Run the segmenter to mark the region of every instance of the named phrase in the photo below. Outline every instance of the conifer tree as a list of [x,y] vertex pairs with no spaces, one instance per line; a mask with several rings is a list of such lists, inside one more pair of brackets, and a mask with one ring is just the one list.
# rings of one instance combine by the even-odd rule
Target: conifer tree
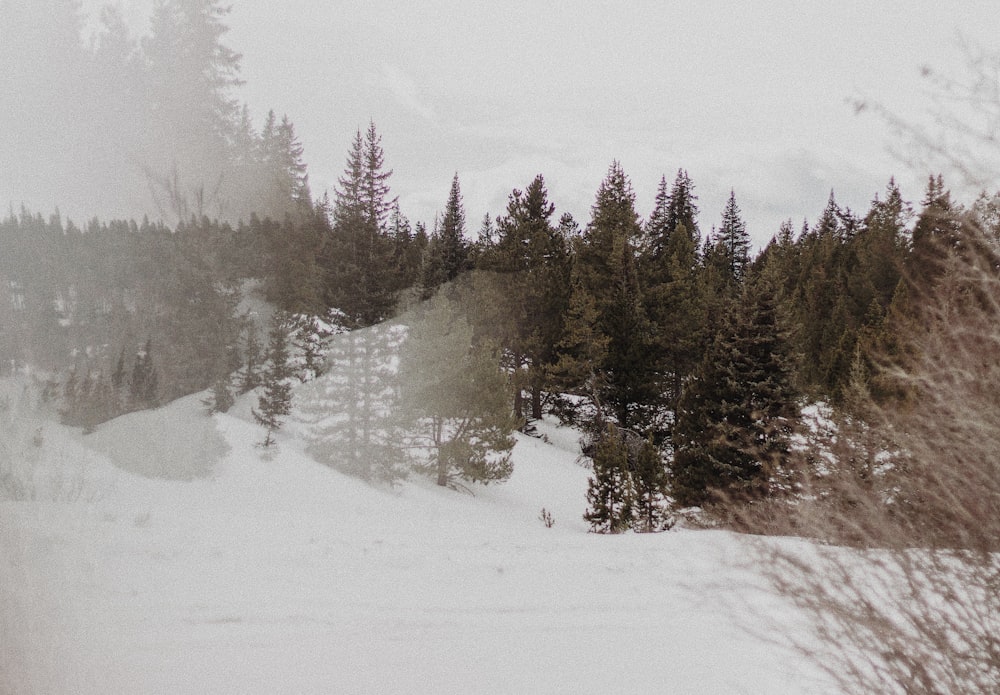
[[143,163],[162,212],[183,221],[194,215],[223,212],[224,203],[220,188],[230,164],[230,141],[240,114],[238,103],[231,95],[231,89],[239,84],[240,55],[221,42],[228,29],[222,20],[230,10],[218,0],[160,0],[154,5],[149,34],[141,44],[145,61],[146,106],[143,151],[149,160]]
[[258,408],[252,410],[253,417],[258,424],[267,430],[262,446],[267,448],[273,445],[275,432],[280,429],[284,417],[290,413],[292,400],[291,383],[292,371],[288,363],[289,354],[288,350],[287,319],[277,312],[272,319],[267,356],[267,365],[263,377],[263,390],[258,400]]
[[344,174],[339,178],[333,208],[333,226],[323,254],[323,264],[327,273],[327,304],[342,310],[356,327],[371,325],[385,319],[395,305],[396,280],[393,265],[393,243],[389,236],[387,224],[395,199],[390,200],[387,181],[392,172],[384,169],[384,155],[373,123],[364,136],[359,129],[353,141]]
[[609,424],[606,430],[597,441],[592,461],[592,474],[588,483],[587,498],[589,506],[583,518],[590,523],[592,532],[617,534],[628,530],[632,524],[635,492],[629,466],[629,457],[628,446],[614,425]]
[[792,372],[785,332],[779,322],[772,287],[746,289],[740,303],[730,312],[724,327],[682,396],[673,435],[674,458],[671,468],[671,493],[679,506],[699,506],[709,501],[730,498],[741,500],[758,498],[767,494],[787,454],[790,433],[797,411],[797,393],[792,384]]
[[266,184],[265,193],[267,199],[256,212],[280,221],[287,214],[301,211],[303,206],[307,206],[311,203],[307,167],[303,159],[304,149],[295,132],[294,125],[285,114],[279,123],[273,110],[268,113],[258,147],[263,171],[263,178]]
[[[556,348],[557,359],[549,369],[551,382],[562,391],[582,394],[588,397],[599,421],[603,423],[603,407],[601,399],[605,389],[601,370],[607,357],[608,338],[599,330],[597,309],[592,295],[587,291],[574,273],[571,285],[572,289],[564,323],[564,329]],[[597,431],[604,425],[598,425]]]
[[328,370],[303,393],[299,410],[308,424],[308,451],[321,462],[366,480],[392,483],[405,476],[404,443],[400,429],[398,376],[394,362],[403,336],[401,326],[381,325],[342,334],[330,342],[328,353]]
[[506,480],[513,471],[509,453],[514,444],[512,433],[521,424],[511,411],[509,387],[506,374],[501,370],[497,353],[487,344],[474,342],[472,327],[455,302],[439,293],[429,302],[421,316],[411,324],[409,335],[401,349],[399,368],[401,383],[401,413],[410,437],[410,448],[415,454],[415,466],[433,477],[439,486],[458,487],[462,481],[487,483]]
[[732,190],[722,215],[722,222],[717,235],[717,240],[721,245],[725,253],[731,275],[737,283],[742,283],[750,260],[751,241],[735,198],[735,194]]
[[651,439],[647,439],[639,446],[634,454],[633,486],[635,491],[634,506],[634,528],[640,532],[650,533],[667,530],[672,527],[673,521],[667,500],[669,489],[669,477],[662,455]]
[[[549,202],[543,177],[539,174],[524,191],[514,190],[509,198],[506,216],[499,219],[496,242],[484,251],[479,263],[479,268],[500,273],[486,301],[499,311],[491,312],[490,326],[485,327],[512,360],[510,366],[516,373],[523,368],[527,371],[524,379],[531,391],[531,418],[541,418],[541,398],[549,369],[556,359],[556,346],[562,333],[564,316],[569,304],[570,280],[570,254],[565,238],[550,220],[556,206]],[[515,388],[515,412],[520,413],[521,388]]]
[[242,395],[256,388],[262,384],[262,370],[265,360],[263,352],[263,347],[260,343],[256,326],[252,321],[247,321],[245,325],[245,332],[243,354],[243,369],[238,382],[238,393]]
[[597,315],[596,327],[607,339],[607,356],[600,367],[604,392],[601,397],[622,427],[649,427],[653,420],[651,413],[657,406],[660,386],[657,379],[651,331],[645,312],[635,264],[634,249],[641,232],[634,206],[634,194],[630,183],[617,161],[613,162],[597,193],[591,221],[577,245],[575,271],[580,290],[590,295]]
[[230,381],[229,375],[225,374],[218,377],[212,384],[209,395],[202,402],[209,414],[220,413],[225,413],[231,408],[235,401]]
[[133,410],[138,410],[155,407],[158,403],[158,375],[152,359],[152,341],[148,338],[143,349],[137,353],[134,362],[129,387],[129,407]]
[[909,273],[917,279],[920,287],[927,288],[932,286],[940,274],[940,266],[943,259],[943,250],[956,248],[960,245],[962,237],[961,208],[952,201],[950,191],[945,188],[942,175],[930,176],[921,208],[912,233],[912,250],[908,266]]
[[696,203],[697,197],[694,193],[694,186],[686,171],[679,169],[672,186],[666,211],[664,228],[667,235],[673,235],[682,224],[696,249],[700,246],[700,233],[697,220],[698,208]]
[[444,282],[450,282],[467,269],[469,247],[466,238],[465,211],[457,172],[453,178],[444,214],[442,218],[439,233],[440,252]]

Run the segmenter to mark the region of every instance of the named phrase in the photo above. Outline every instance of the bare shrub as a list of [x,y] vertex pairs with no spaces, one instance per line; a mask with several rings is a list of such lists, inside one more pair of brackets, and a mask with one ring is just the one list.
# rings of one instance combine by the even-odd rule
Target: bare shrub
[[941,250],[942,273],[933,292],[924,292],[902,359],[879,366],[879,379],[891,381],[900,395],[882,403],[856,384],[850,415],[838,414],[826,432],[819,431],[800,453],[803,475],[799,495],[740,513],[740,521],[746,528],[804,536],[818,541],[807,552],[784,544],[763,543],[765,572],[773,586],[812,616],[816,634],[799,639],[799,647],[822,666],[844,693],[996,693],[1000,687],[1000,272],[1000,257],[985,236],[967,228],[963,243]]
[[102,486],[99,481],[89,479],[86,471],[87,461],[81,456],[82,452],[70,450],[61,446],[53,446],[46,441],[45,430],[51,424],[38,401],[38,394],[35,386],[22,379],[11,379],[0,384],[0,500],[70,502],[83,501],[92,502],[103,494]]

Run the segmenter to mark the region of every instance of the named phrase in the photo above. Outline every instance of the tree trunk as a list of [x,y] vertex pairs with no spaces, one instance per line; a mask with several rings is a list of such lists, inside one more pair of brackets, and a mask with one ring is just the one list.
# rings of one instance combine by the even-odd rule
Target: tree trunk
[[542,417],[542,388],[540,383],[536,379],[532,386],[531,393],[531,416],[533,420],[540,420]]

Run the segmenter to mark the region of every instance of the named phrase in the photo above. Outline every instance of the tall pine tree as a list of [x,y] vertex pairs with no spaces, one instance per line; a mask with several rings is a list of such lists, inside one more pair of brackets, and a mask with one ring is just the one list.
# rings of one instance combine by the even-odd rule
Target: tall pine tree
[[740,303],[729,314],[725,325],[681,398],[673,438],[674,458],[671,468],[671,492],[678,506],[696,506],[722,499],[747,500],[767,495],[785,460],[798,407],[785,331],[780,324],[772,288],[764,286],[746,290]]

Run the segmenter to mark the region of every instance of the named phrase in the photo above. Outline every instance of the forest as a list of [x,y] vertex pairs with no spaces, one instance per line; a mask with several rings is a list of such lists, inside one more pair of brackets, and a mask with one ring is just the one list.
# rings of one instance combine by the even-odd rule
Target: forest
[[[123,129],[95,127],[91,141],[26,154],[39,161],[74,160],[62,175],[94,176],[93,219],[83,222],[12,206],[0,223],[0,376],[35,375],[43,400],[65,424],[89,433],[122,414],[156,409],[202,391],[207,413],[226,412],[239,396],[254,392],[263,449],[271,448],[293,407],[308,433],[307,451],[318,461],[377,486],[391,487],[413,471],[460,492],[511,477],[513,432],[535,437],[546,416],[579,430],[590,476],[585,521],[594,533],[659,532],[681,525],[810,538],[833,545],[884,550],[914,588],[917,609],[901,609],[923,640],[918,650],[888,609],[866,599],[864,582],[844,573],[839,594],[824,580],[845,569],[833,555],[808,568],[780,550],[772,557],[772,582],[821,615],[835,614],[839,633],[884,656],[888,675],[911,692],[932,692],[943,681],[964,692],[986,692],[1000,665],[989,611],[996,606],[997,404],[1000,237],[1000,194],[986,190],[970,205],[956,201],[941,173],[928,173],[924,191],[903,193],[891,177],[863,211],[840,206],[834,193],[812,219],[784,222],[763,248],[754,249],[734,188],[722,210],[702,210],[696,185],[684,168],[661,176],[652,210],[638,210],[631,179],[618,161],[610,162],[586,220],[560,211],[543,173],[512,185],[505,209],[468,220],[458,171],[434,220],[410,220],[393,193],[391,159],[374,120],[358,127],[335,189],[316,195],[293,120],[270,111],[259,129],[232,92],[239,83],[240,56],[224,44],[226,9],[216,0],[163,0],[155,4],[148,35],[137,39],[111,9],[89,44],[75,39],[35,50],[63,51],[67,82],[18,102],[24,121],[41,108],[60,118],[129,124]],[[957,615],[934,613],[936,581],[953,572],[959,549],[969,600]],[[84,26],[74,3],[60,3],[50,31],[78,37]],[[141,219],[115,217],[128,200],[142,200],[151,214]],[[851,661],[837,681],[854,687],[870,676]],[[916,563],[906,552],[915,546],[943,552]],[[66,92],[76,95],[72,111],[52,108]]]
[[[391,190],[391,174],[375,122],[358,129],[335,191],[313,197],[303,150],[290,119],[269,113],[259,133],[232,93],[241,57],[223,44],[226,10],[216,2],[161,2],[155,8],[149,35],[137,41],[111,9],[90,46],[68,43],[94,109],[113,109],[117,121],[144,125],[93,147],[105,152],[147,151],[143,182],[165,221],[94,219],[84,224],[13,208],[0,224],[3,331],[0,362],[8,372],[29,366],[49,376],[45,388],[67,423],[91,428],[122,413],[148,408],[209,388],[216,408],[263,383],[270,359],[266,318],[249,299],[261,299],[291,340],[302,381],[327,369],[320,353],[332,334],[379,325],[444,292],[471,327],[473,345],[489,346],[508,382],[510,421],[526,432],[547,412],[586,430],[595,468],[593,530],[664,527],[676,509],[769,498],[795,487],[792,445],[807,403],[849,408],[861,390],[880,405],[906,397],[882,367],[902,355],[927,301],[947,279],[942,260],[954,251],[993,242],[1000,234],[1000,199],[985,193],[968,209],[954,202],[941,176],[931,174],[918,204],[908,202],[891,178],[864,212],[841,208],[833,194],[814,220],[786,221],[762,250],[754,251],[734,190],[716,215],[699,210],[696,187],[684,169],[660,180],[652,211],[637,211],[631,181],[618,162],[611,162],[586,221],[558,213],[542,174],[510,191],[507,208],[472,225],[466,218],[458,172],[435,220],[410,223]],[[58,20],[63,32],[81,32],[81,18],[70,10]],[[129,177],[124,161],[103,163],[102,170]],[[146,85],[143,95],[126,93],[135,84]],[[129,186],[104,186],[130,196]]]

